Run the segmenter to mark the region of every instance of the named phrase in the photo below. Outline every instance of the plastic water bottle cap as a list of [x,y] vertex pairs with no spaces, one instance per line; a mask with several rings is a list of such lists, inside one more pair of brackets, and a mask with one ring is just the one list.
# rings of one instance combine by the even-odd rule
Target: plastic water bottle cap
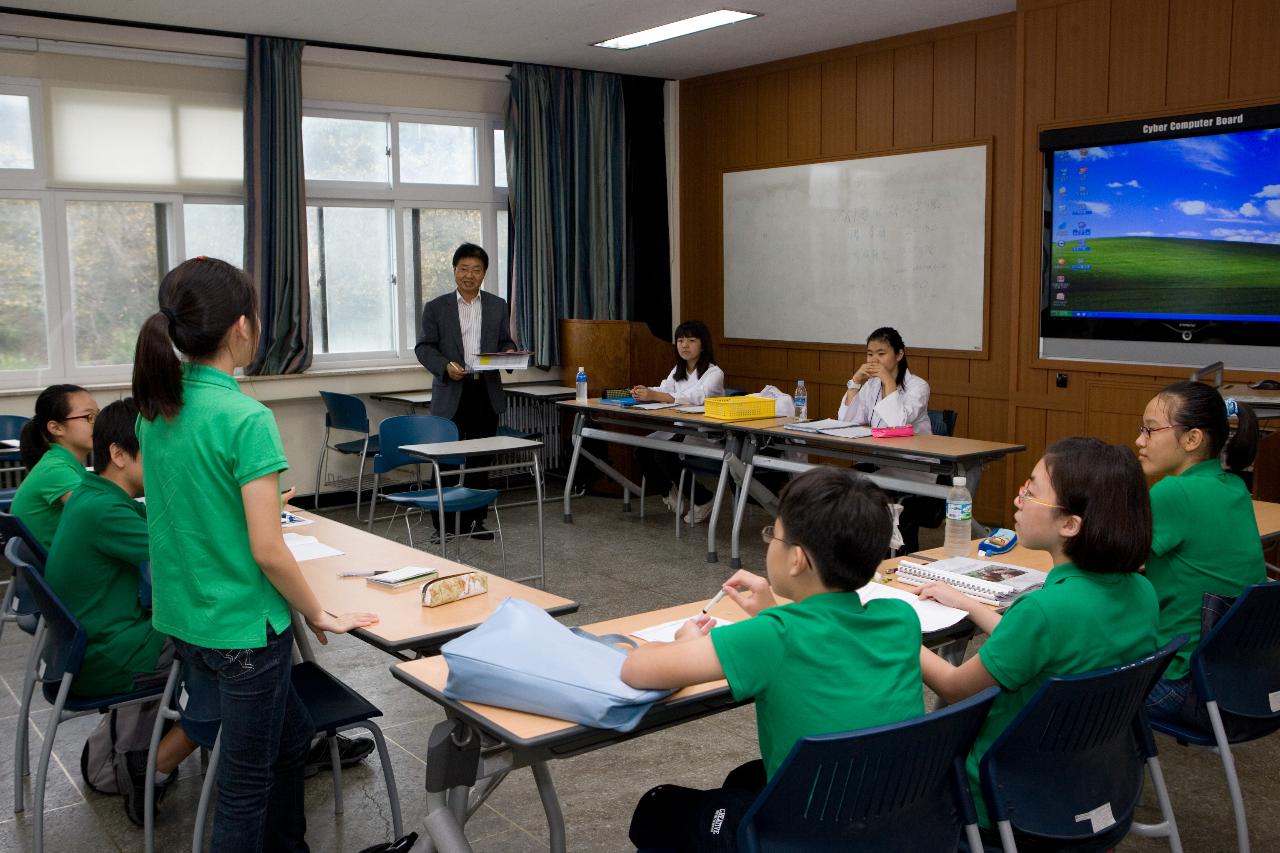
[[966,478],[962,476],[957,477],[953,477],[952,484],[956,486],[966,486]]
[[578,369],[578,373],[583,373],[585,372],[585,368],[581,365]]

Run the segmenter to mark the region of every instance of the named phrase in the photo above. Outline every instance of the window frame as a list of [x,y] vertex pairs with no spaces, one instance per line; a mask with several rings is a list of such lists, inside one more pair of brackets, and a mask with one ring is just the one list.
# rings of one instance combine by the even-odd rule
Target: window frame
[[42,368],[0,371],[0,387],[29,387],[43,383],[50,377],[67,376],[62,348],[54,344],[60,337],[61,318],[65,315],[60,288],[51,286],[57,274],[59,259],[56,218],[47,191],[0,188],[0,199],[23,199],[37,202],[41,225],[41,252],[43,267],[43,293],[45,308],[44,331],[47,366]]
[[43,89],[39,81],[0,76],[0,94],[24,96],[28,98],[33,155],[33,169],[0,168],[0,187],[5,190],[44,189],[47,181],[47,161],[43,141],[45,134]]

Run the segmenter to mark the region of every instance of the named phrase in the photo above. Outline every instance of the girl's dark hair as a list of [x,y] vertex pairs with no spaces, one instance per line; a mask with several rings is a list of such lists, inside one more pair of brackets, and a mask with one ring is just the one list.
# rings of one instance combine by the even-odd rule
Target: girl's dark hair
[[137,339],[132,382],[133,394],[141,416],[151,421],[158,417],[174,418],[182,407],[182,369],[174,349],[193,359],[205,359],[215,354],[227,332],[242,315],[248,317],[256,331],[258,319],[258,291],[249,276],[234,266],[215,258],[197,257],[184,262],[164,276],[159,289],[159,310],[144,322]]
[[71,384],[56,384],[48,387],[41,392],[36,399],[34,416],[23,426],[20,436],[20,457],[23,464],[29,472],[36,465],[49,449],[54,439],[47,426],[49,421],[62,421],[67,417],[71,409],[69,398],[72,394],[85,391],[82,387]]
[[95,473],[100,474],[107,469],[111,462],[111,445],[116,445],[131,457],[136,458],[140,449],[135,427],[138,414],[138,410],[132,398],[127,397],[108,405],[100,411],[95,421],[93,437],[93,456]]
[[1164,401],[1171,424],[1183,430],[1199,429],[1205,434],[1209,450],[1207,458],[1221,458],[1225,469],[1239,475],[1253,462],[1257,452],[1259,433],[1256,415],[1248,403],[1236,402],[1237,428],[1233,435],[1230,430],[1226,403],[1217,389],[1201,382],[1181,381],[1163,388],[1157,396]]
[[902,385],[908,366],[908,361],[905,351],[905,345],[900,334],[893,327],[880,327],[872,332],[867,339],[867,344],[876,341],[884,342],[896,353],[902,353],[903,357],[897,363],[896,385]]
[[681,338],[698,338],[701,342],[701,351],[696,367],[696,375],[700,378],[709,366],[714,363],[714,352],[711,334],[706,324],[698,320],[683,321],[675,330],[672,339],[676,363],[674,377],[676,381],[684,380],[688,374],[686,361],[680,357],[676,342]]
[[1070,437],[1056,442],[1045,451],[1044,460],[1057,501],[1064,512],[1081,517],[1080,532],[1065,543],[1064,552],[1081,570],[1099,573],[1119,573],[1136,572],[1149,556],[1152,542],[1152,515],[1149,492],[1141,467],[1136,457],[1127,447],[1107,444],[1096,438]]
[[851,469],[819,466],[790,480],[780,493],[777,516],[782,522],[787,543],[804,547],[810,562],[827,588],[849,591],[859,589],[872,579],[877,565],[887,555],[893,527],[893,520],[886,495],[869,480]]

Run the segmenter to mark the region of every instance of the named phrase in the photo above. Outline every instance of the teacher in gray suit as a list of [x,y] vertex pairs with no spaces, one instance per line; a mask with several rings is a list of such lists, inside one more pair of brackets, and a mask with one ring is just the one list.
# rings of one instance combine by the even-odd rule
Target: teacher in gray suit
[[[449,418],[457,425],[462,440],[496,435],[499,416],[505,411],[505,399],[497,371],[474,371],[479,354],[515,350],[515,344],[510,335],[509,311],[505,299],[481,290],[489,261],[487,253],[478,245],[464,242],[455,252],[452,260],[456,291],[431,300],[424,307],[419,338],[415,350],[418,360],[433,376],[431,411],[433,415]],[[491,540],[492,535],[484,526],[487,508],[461,513],[461,529]],[[463,485],[482,488],[481,475],[464,475]],[[486,457],[472,457],[469,467],[483,467],[490,463]],[[447,516],[448,532],[453,533],[454,515]],[[433,524],[439,525],[439,515],[432,513]],[[454,478],[448,478],[444,485],[454,485]]]

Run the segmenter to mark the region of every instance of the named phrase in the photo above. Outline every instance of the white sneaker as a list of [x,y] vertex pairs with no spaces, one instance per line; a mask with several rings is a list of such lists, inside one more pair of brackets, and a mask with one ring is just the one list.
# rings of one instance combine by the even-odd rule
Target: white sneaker
[[678,504],[679,495],[676,487],[673,486],[668,494],[661,499],[668,510],[675,512]]
[[684,516],[684,520],[687,524],[694,525],[704,522],[709,518],[713,507],[713,502],[709,501],[708,503],[693,506]]

